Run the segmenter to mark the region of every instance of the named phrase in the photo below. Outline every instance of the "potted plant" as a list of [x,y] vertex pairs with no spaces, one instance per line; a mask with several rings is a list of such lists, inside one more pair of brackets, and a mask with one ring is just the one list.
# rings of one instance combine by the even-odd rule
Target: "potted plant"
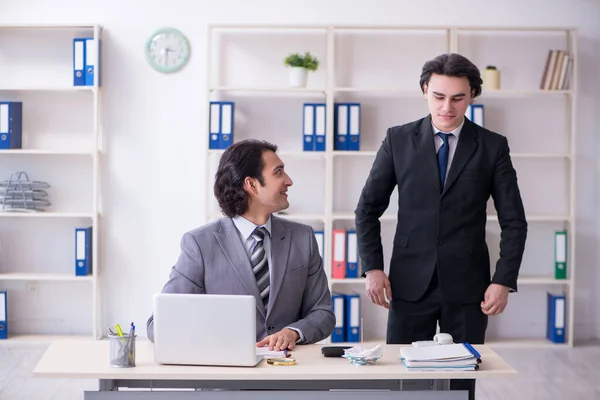
[[310,52],[306,52],[303,56],[298,53],[289,54],[285,59],[284,64],[290,68],[290,87],[304,87],[306,86],[308,71],[315,71],[318,69],[319,63],[318,59],[310,54]]

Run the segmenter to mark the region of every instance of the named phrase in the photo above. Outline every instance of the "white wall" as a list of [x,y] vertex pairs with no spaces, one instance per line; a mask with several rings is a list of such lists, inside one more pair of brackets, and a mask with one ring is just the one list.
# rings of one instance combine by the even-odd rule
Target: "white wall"
[[[323,1],[282,2],[274,0],[201,2],[148,0],[135,5],[131,0],[105,0],[101,2],[21,0],[17,2],[0,1],[0,23],[33,22],[95,22],[104,25],[103,90],[107,146],[103,170],[104,202],[102,259],[103,317],[104,325],[134,321],[142,327],[151,311],[151,295],[162,287],[179,252],[179,240],[183,232],[203,223],[205,129],[207,125],[205,100],[206,24],[215,22],[420,25],[570,26],[579,28],[579,53],[580,93],[579,97],[578,196],[576,339],[600,338],[600,272],[597,253],[600,231],[596,209],[599,165],[594,152],[600,148],[596,139],[600,126],[597,121],[599,76],[600,4],[590,0],[516,1],[493,2],[473,1],[384,1],[374,2],[333,0]],[[156,28],[171,25],[183,31],[192,42],[192,58],[187,67],[178,74],[167,76],[156,73],[145,62],[143,50],[145,40]]]

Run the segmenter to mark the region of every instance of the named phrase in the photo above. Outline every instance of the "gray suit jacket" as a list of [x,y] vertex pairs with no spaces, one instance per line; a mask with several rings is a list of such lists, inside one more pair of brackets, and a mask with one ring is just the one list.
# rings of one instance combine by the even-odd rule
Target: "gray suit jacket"
[[[171,271],[170,278],[163,288],[162,293],[227,294],[253,295],[256,299],[256,337],[257,341],[286,327],[296,328],[302,332],[305,338],[305,343],[313,343],[328,337],[333,331],[335,324],[335,316],[332,310],[331,294],[313,230],[310,226],[271,216],[272,241],[271,252],[271,283],[269,303],[265,312],[247,254],[240,239],[238,232],[231,218],[223,218],[184,234],[181,241],[181,251],[178,261]],[[153,342],[153,316],[147,322],[147,337]]]

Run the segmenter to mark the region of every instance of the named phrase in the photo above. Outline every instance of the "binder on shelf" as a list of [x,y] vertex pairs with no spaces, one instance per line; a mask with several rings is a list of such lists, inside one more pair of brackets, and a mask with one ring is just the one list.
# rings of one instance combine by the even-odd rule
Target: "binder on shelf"
[[348,105],[344,103],[336,103],[334,110],[335,124],[334,135],[335,139],[334,143],[335,147],[334,149],[339,151],[343,151],[348,150],[348,144],[349,118]]
[[94,79],[97,74],[98,81],[98,86],[100,86],[100,45],[101,45],[100,41],[92,38],[85,38],[85,49],[84,53],[85,63],[85,69],[84,86],[94,86]]
[[554,255],[555,257],[555,279],[567,279],[567,231],[556,231],[555,234]]
[[7,291],[3,290],[5,291],[0,291],[0,339],[8,339],[8,319],[7,314],[8,316],[7,307]]
[[315,107],[315,151],[325,151],[326,143],[326,104],[317,104]]
[[303,151],[314,151],[314,106],[311,104],[304,104],[303,109]]
[[357,239],[357,235],[355,230],[348,230],[346,233],[347,238],[346,255],[346,278],[358,278],[358,258]]
[[86,56],[85,52],[86,46],[86,38],[73,38],[73,86],[85,86],[85,68]]
[[468,119],[479,126],[484,127],[484,104],[470,104],[467,108],[465,115]]
[[0,102],[0,149],[22,149],[22,102]]
[[547,339],[555,343],[565,343],[565,329],[566,299],[564,294],[558,294],[547,293]]
[[348,151],[360,151],[360,119],[361,121],[360,112],[360,104],[355,103],[349,105],[350,109],[349,122],[349,132]]
[[360,337],[361,328],[360,330],[360,294],[347,294],[346,297],[346,342],[360,342],[361,338]]
[[333,246],[332,279],[345,279],[346,262],[345,258],[346,254],[346,231],[343,229],[333,229]]
[[319,253],[323,261],[324,255],[323,251],[324,247],[324,231],[314,231],[315,238],[317,243]]
[[76,260],[75,273],[76,276],[88,276],[92,271],[92,227],[85,228],[76,228],[75,237],[75,256]]
[[346,340],[345,318],[346,302],[346,297],[344,294],[334,293],[332,295],[332,304],[333,312],[335,316],[336,322],[334,329],[331,335],[331,342],[336,343],[345,342]]
[[209,149],[225,149],[233,143],[234,127],[234,114],[235,108],[233,102],[221,101],[211,101],[209,109]]

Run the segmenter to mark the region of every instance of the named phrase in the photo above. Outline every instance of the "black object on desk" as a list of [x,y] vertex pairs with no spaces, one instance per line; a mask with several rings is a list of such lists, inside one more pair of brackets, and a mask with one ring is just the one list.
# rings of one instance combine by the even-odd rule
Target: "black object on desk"
[[351,348],[353,346],[324,346],[326,347],[322,347],[322,354],[326,357],[341,357],[345,354],[343,350]]

